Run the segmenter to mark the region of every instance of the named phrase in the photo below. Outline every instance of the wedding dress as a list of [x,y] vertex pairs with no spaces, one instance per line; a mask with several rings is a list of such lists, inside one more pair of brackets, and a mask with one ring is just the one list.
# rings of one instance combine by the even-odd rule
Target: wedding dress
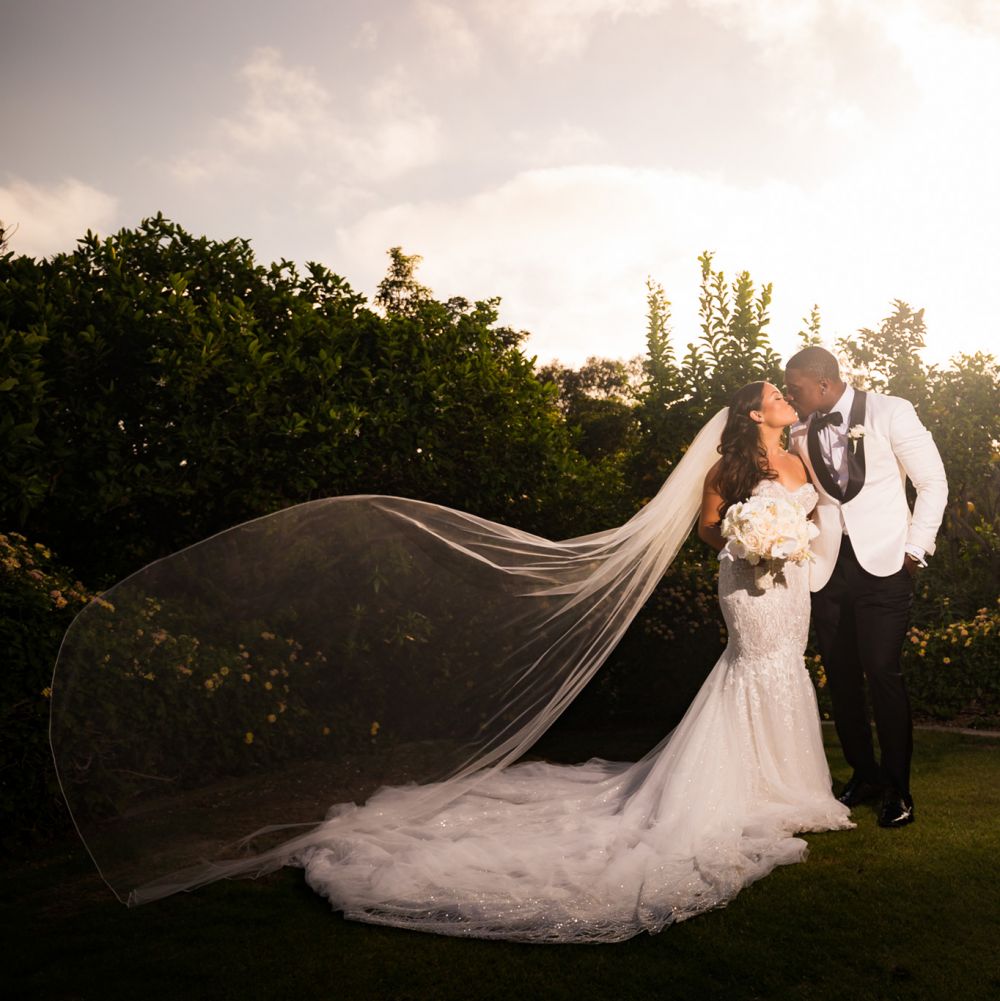
[[[704,475],[716,459],[725,410],[703,427],[657,495],[623,526],[558,543],[445,507],[394,497],[334,497],[300,504],[235,527],[141,569],[81,610],[63,639],[52,683],[50,736],[59,780],[78,831],[112,891],[131,906],[227,877],[259,875],[287,865],[303,867],[308,883],[350,918],[448,934],[554,942],[616,941],[719,906],[774,867],[806,857],[800,832],[849,828],[848,810],[832,797],[813,688],[803,663],[809,609],[808,566],[788,565],[783,585],[761,592],[746,562],[722,561],[718,588],[730,642],[679,725],[638,762],[517,763],[602,665],[671,562],[696,518]],[[804,484],[796,498],[811,509],[816,491]],[[785,491],[776,481],[763,481],[757,492]]]
[[[609,942],[652,931],[728,902],[744,887],[781,865],[804,860],[808,845],[795,833],[853,828],[848,809],[834,798],[822,741],[816,696],[803,661],[809,622],[808,564],[787,564],[784,583],[761,591],[746,560],[721,560],[718,596],[729,633],[728,645],[677,728],[641,760],[629,765],[595,758],[575,766],[528,761],[495,773],[441,810],[417,822],[392,822],[397,801],[413,794],[407,787],[383,789],[345,823],[342,813],[327,835],[321,826],[292,863],[303,865],[307,882],[349,918],[447,934],[548,942]],[[793,496],[809,510],[816,504],[816,490],[807,482]],[[764,480],[754,494],[788,494],[777,481]]]

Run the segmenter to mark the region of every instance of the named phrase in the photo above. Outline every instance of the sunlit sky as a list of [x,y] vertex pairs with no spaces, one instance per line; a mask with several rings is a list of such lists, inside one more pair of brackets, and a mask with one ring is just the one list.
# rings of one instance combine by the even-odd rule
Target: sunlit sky
[[38,256],[71,249],[88,227],[105,235],[161,211],[187,229],[217,238],[249,237],[260,259],[320,260],[369,296],[384,272],[390,245],[424,256],[419,277],[440,296],[502,297],[501,320],[531,332],[527,352],[577,365],[589,355],[628,357],[643,351],[646,276],[662,283],[673,304],[675,341],[681,346],[697,337],[698,253],[709,248],[727,275],[747,269],[758,282],[774,282],[771,340],[787,356],[813,303],[820,304],[827,341],[880,322],[896,297],[927,310],[929,361],[944,361],[957,351],[1000,350],[996,297],[1000,258],[1000,0],[387,0],[263,3],[210,0],[0,0],[0,220],[17,227],[11,249]]

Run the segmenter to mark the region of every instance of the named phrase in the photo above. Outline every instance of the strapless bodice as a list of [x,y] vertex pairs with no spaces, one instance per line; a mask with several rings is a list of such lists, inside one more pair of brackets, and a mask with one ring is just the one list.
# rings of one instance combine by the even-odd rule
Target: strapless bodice
[[753,496],[777,496],[791,499],[803,507],[807,513],[811,512],[818,500],[818,492],[811,482],[807,481],[791,491],[777,480],[764,479],[758,483],[752,492]]

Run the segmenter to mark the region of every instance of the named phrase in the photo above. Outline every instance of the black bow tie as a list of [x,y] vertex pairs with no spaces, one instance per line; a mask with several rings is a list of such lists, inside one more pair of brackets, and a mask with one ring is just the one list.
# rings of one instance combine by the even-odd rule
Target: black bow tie
[[843,415],[838,412],[828,412],[828,413],[816,415],[813,420],[813,426],[816,430],[820,430],[829,425],[840,426],[843,422]]

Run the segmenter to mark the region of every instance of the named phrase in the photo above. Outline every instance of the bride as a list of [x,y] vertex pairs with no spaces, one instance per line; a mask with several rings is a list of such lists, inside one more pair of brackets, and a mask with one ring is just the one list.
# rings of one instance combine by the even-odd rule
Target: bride
[[[352,919],[453,935],[545,942],[616,942],[725,904],[749,883],[808,853],[797,833],[851,828],[848,809],[832,796],[815,695],[803,661],[809,620],[808,564],[786,563],[774,587],[762,588],[752,565],[725,552],[720,520],[730,506],[751,496],[781,497],[810,512],[818,499],[800,461],[781,448],[782,432],[797,416],[776,386],[750,383],[702,430],[654,500],[621,527],[559,544],[439,506],[385,497],[333,498],[297,506],[221,534],[132,575],[78,616],[63,643],[54,680],[52,738],[60,779],[78,828],[111,888],[131,905],[222,878],[299,865],[309,885]],[[572,766],[536,761],[514,763],[593,676],[675,555],[699,509],[698,532],[720,555],[719,598],[730,641],[678,726],[637,763],[589,760]],[[238,643],[242,683],[219,663],[222,633],[294,606],[285,618],[307,642],[288,641],[294,652],[318,646],[308,671],[293,663],[267,671],[287,693],[270,725],[289,709],[311,725],[348,705],[355,723],[376,713],[365,736],[374,747],[383,729],[401,734],[392,754],[337,757],[341,785],[323,786],[337,769],[314,750],[275,743],[252,775],[234,764],[209,777],[210,740],[245,715],[262,646]],[[192,823],[206,831],[221,816],[244,830],[278,801],[276,788],[300,782],[336,804],[305,832],[248,857],[164,868],[216,848],[190,842]],[[207,691],[214,715],[210,733],[193,709],[191,678]],[[150,659],[173,643],[169,681],[135,682],[154,674]],[[352,794],[342,775],[350,771],[378,774],[378,789]],[[310,676],[295,707],[289,680]],[[344,595],[372,594],[370,604],[344,605]],[[247,839],[293,826],[269,823]],[[165,798],[149,790],[173,782]],[[281,637],[263,630],[264,646]]]

